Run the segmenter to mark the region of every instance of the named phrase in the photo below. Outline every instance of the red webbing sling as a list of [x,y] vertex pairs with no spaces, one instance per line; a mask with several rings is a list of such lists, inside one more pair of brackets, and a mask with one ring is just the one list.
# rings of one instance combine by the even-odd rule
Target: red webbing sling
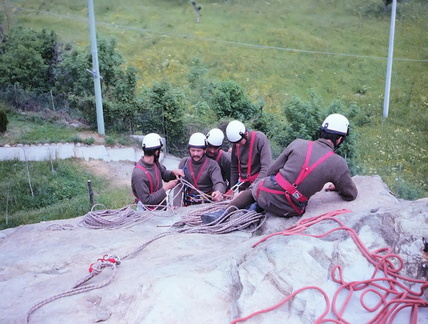
[[[146,175],[149,181],[150,190],[150,194],[154,193],[156,191],[154,187],[153,180],[150,174],[144,167],[140,165],[136,165],[135,167],[141,169]],[[160,176],[160,172],[155,163],[154,165],[156,177],[156,184],[160,183],[159,182]]]
[[305,160],[303,164],[300,172],[294,184],[289,183],[281,174],[279,171],[274,178],[277,182],[285,192],[278,190],[267,188],[263,185],[263,181],[260,181],[257,190],[256,197],[258,197],[260,190],[268,192],[275,194],[284,194],[291,207],[300,215],[304,214],[304,208],[302,209],[295,205],[290,196],[291,195],[298,201],[303,203],[308,201],[308,197],[305,196],[299,192],[297,188],[308,175],[319,165],[332,155],[334,154],[334,151],[330,151],[323,156],[309,167],[308,166],[309,162],[312,152],[313,143],[314,142],[310,141],[308,147]]
[[238,145],[236,148],[237,150],[238,168],[239,181],[242,183],[243,182],[248,182],[252,183],[258,177],[259,173],[252,175],[251,176],[252,159],[255,141],[256,133],[258,132],[254,131],[253,132],[251,137],[250,148],[248,157],[247,178],[245,179],[242,178],[241,166],[240,155],[240,148]]
[[223,153],[223,150],[220,149],[217,156],[215,160],[217,163],[219,161]]
[[207,157],[198,174],[195,178],[195,175],[193,169],[191,158],[189,156],[188,160],[189,170],[193,181],[193,185],[199,190],[198,182],[203,172],[208,161],[208,159]]
[[[135,168],[139,168],[140,169],[144,172],[147,177],[149,181],[149,186],[150,194],[154,193],[156,191],[155,187],[154,189],[153,180],[150,174],[143,166],[139,165],[135,165]],[[159,181],[161,177],[160,172],[156,164],[154,164],[156,179],[156,184],[159,184]],[[135,204],[141,200],[139,199],[134,191],[132,191],[132,192],[135,197],[135,199],[134,204]]]

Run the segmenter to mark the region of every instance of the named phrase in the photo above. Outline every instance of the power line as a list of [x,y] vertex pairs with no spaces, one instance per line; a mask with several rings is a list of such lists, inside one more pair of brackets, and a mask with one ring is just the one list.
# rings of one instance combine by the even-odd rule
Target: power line
[[[255,44],[230,41],[207,38],[198,37],[190,35],[159,31],[138,27],[122,25],[101,21],[97,21],[97,23],[115,28],[155,34],[159,34],[184,38],[202,41],[220,43],[224,44],[241,46],[257,48],[278,50],[302,53],[338,56],[359,58],[376,59],[387,60],[387,57],[386,57],[352,54],[329,52],[318,51],[289,48]],[[63,15],[50,12],[13,6],[10,6],[13,8],[28,11],[36,12],[40,14],[48,15],[63,18],[72,19],[76,21],[83,21],[88,22],[88,19],[75,16]],[[403,58],[394,58],[393,61],[419,62],[428,63],[428,60]]]

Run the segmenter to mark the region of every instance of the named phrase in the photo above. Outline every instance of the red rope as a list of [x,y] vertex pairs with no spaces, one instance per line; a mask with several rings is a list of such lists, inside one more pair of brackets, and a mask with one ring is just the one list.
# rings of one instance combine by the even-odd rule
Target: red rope
[[[281,306],[304,290],[315,289],[322,293],[326,302],[326,310],[316,319],[315,324],[328,323],[344,324],[349,322],[344,317],[344,313],[348,304],[352,297],[354,292],[361,291],[360,304],[367,312],[378,312],[367,324],[391,324],[399,312],[406,308],[411,308],[409,323],[416,324],[418,320],[418,307],[428,307],[428,302],[420,297],[428,287],[427,281],[408,278],[398,274],[403,269],[404,263],[401,257],[392,253],[391,248],[381,248],[371,252],[364,246],[355,230],[345,226],[343,222],[333,217],[351,211],[344,209],[331,212],[318,216],[301,220],[295,225],[281,232],[275,233],[267,236],[253,245],[254,247],[272,237],[278,235],[283,235],[287,236],[298,235],[320,238],[324,237],[336,231],[346,230],[366,259],[375,267],[370,279],[360,281],[346,282],[343,277],[343,271],[341,265],[336,265],[331,271],[332,280],[340,285],[333,297],[331,305],[328,295],[319,287],[311,286],[302,288],[294,292],[279,303],[271,307],[253,313],[245,317],[233,320],[231,324],[245,321],[257,315],[271,311]],[[319,235],[312,235],[301,233],[307,228],[324,220],[332,220],[338,223],[338,227]],[[413,291],[398,280],[406,281],[415,284],[421,284],[419,292]],[[366,300],[373,295],[379,299],[375,306],[368,306]],[[338,306],[338,297],[345,292],[346,296],[342,306]],[[327,319],[323,318],[331,311],[337,319]],[[395,267],[393,260],[398,261],[399,266]],[[379,273],[384,273],[380,278]]]

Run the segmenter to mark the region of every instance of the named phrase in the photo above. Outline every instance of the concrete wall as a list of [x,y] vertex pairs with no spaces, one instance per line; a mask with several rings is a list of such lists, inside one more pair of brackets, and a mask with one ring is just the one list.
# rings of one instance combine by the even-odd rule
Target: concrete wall
[[79,158],[88,161],[94,159],[108,161],[138,161],[143,154],[143,150],[130,147],[107,147],[103,145],[90,145],[90,146],[79,143],[61,143],[57,144],[25,145],[19,144],[15,146],[5,145],[4,147],[0,147],[0,161],[12,160],[16,159],[22,161],[47,161],[57,159]]

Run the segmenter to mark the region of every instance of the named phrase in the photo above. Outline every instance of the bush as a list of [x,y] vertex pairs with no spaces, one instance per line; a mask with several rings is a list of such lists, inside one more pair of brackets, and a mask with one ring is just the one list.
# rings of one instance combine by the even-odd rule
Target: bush
[[333,101],[327,109],[323,108],[323,104],[315,94],[311,94],[311,102],[307,103],[303,102],[296,96],[285,106],[283,112],[287,119],[288,123],[286,130],[282,139],[280,137],[279,142],[285,147],[295,139],[298,138],[309,140],[315,140],[319,138],[319,129],[322,122],[329,114],[336,113],[342,114],[350,120],[351,126],[350,134],[345,141],[336,152],[347,160],[350,172],[353,175],[358,174],[361,170],[357,163],[359,156],[357,144],[358,133],[352,123],[354,118],[359,115],[360,109],[355,103],[347,107],[339,100]]
[[43,91],[48,92],[54,84],[55,67],[58,59],[57,48],[57,36],[53,31],[49,32],[46,29],[39,32],[32,30],[27,30],[21,27],[12,30],[9,34],[6,41],[0,45],[0,87],[6,87],[12,84],[19,84],[24,90]]
[[216,112],[218,119],[227,118],[242,120],[252,119],[258,115],[261,108],[252,103],[242,87],[234,81],[230,80],[229,81],[221,82],[214,84],[211,96],[208,102],[211,108]]
[[4,110],[0,110],[0,133],[2,133],[6,132],[8,123],[9,123],[6,112]]
[[155,132],[165,137],[169,152],[174,154],[180,151],[185,139],[183,120],[185,106],[184,102],[185,98],[184,93],[180,90],[174,88],[168,81],[162,81],[154,84],[152,88],[145,89],[140,98],[141,102],[140,105],[142,108],[137,120],[138,124],[136,128],[144,134]]
[[83,143],[87,145],[91,145],[95,143],[95,139],[92,137],[90,137],[85,139],[84,138]]
[[285,105],[283,109],[283,112],[288,122],[284,136],[280,141],[284,148],[297,138],[312,140],[317,140],[319,133],[319,128],[323,119],[320,112],[321,104],[316,96],[312,94],[312,100],[308,103],[303,102],[299,97],[293,96],[290,102]]

